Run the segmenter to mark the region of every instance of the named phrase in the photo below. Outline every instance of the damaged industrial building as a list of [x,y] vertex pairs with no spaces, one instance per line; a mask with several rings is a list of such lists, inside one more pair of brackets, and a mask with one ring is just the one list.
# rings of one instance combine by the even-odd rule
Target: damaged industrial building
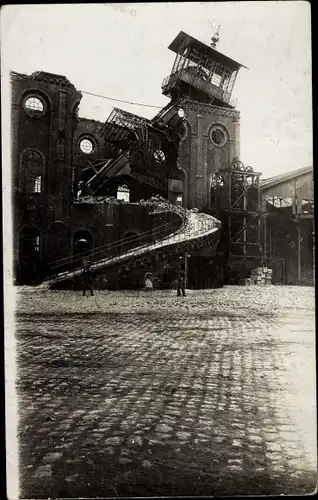
[[308,166],[268,179],[263,179],[255,166],[244,165],[240,160],[240,114],[231,95],[238,72],[246,67],[216,50],[217,36],[212,37],[210,46],[181,31],[168,47],[176,54],[171,72],[162,82],[162,92],[171,101],[150,120],[115,107],[104,123],[77,116],[82,95],[66,77],[41,71],[28,75],[12,72],[12,165],[15,284],[36,284],[47,282],[53,287],[61,288],[76,287],[80,278],[83,261],[89,257],[99,286],[113,288],[138,288],[142,286],[145,272],[153,272],[157,288],[172,287],[180,261],[185,264],[188,288],[208,288],[240,283],[250,276],[252,270],[260,266],[272,269],[272,284],[312,284],[314,279],[313,166]]

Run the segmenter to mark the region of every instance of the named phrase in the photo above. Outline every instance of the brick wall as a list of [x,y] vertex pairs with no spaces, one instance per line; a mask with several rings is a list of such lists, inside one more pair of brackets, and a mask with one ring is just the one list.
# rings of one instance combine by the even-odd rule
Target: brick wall
[[[18,258],[19,238],[20,232],[27,226],[38,228],[40,236],[41,259],[45,262],[50,251],[50,237],[51,225],[57,220],[64,222],[69,218],[70,211],[73,145],[73,135],[77,124],[76,109],[82,96],[69,81],[64,77],[43,72],[39,72],[30,76],[14,73],[12,75],[12,177],[14,196],[14,244],[16,256]],[[26,193],[22,187],[22,182],[27,170],[22,168],[22,161],[24,153],[31,150],[38,152],[43,160],[41,193]],[[30,97],[40,98],[43,104],[44,109],[42,116],[30,116],[25,109],[25,101]]]
[[[89,162],[93,162],[103,158],[103,149],[105,141],[100,132],[103,126],[103,123],[92,119],[83,118],[79,118],[73,137],[73,158],[75,177],[75,179],[82,169],[88,166]],[[90,154],[86,154],[81,151],[80,146],[81,140],[87,138],[93,143],[93,150]]]
[[[180,154],[179,158],[180,166],[186,173],[187,193],[187,204],[188,208],[195,207],[205,210],[209,208],[210,188],[210,178],[214,172],[223,168],[227,168],[234,157],[239,155],[239,145],[240,141],[239,132],[239,112],[225,108],[199,103],[192,101],[185,101],[181,104],[185,112],[185,117],[187,121],[187,131],[185,136],[180,145]],[[212,141],[211,136],[212,130],[216,127],[224,133],[225,141],[224,145],[216,146]]]

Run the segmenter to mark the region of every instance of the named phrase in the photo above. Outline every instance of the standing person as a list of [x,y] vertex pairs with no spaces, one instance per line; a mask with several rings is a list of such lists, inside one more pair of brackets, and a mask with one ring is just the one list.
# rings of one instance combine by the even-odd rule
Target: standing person
[[86,290],[90,290],[91,294],[91,296],[94,296],[93,283],[93,279],[91,266],[91,262],[87,261],[86,263],[82,274],[83,278],[83,296],[87,295],[86,294]]
[[182,296],[185,296],[185,271],[183,267],[179,266],[177,277],[177,295],[180,296],[182,291]]
[[145,274],[145,290],[148,291],[153,289],[153,285],[152,281],[150,277],[151,277],[151,272],[150,274],[149,272]]

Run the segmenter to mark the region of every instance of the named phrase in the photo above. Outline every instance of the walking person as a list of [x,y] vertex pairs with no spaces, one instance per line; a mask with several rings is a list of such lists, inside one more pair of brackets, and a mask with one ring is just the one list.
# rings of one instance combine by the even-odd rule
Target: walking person
[[183,267],[181,266],[179,266],[177,277],[177,295],[180,296],[181,296],[181,292],[183,297],[185,297],[185,280],[186,276],[185,275],[185,271]]
[[93,283],[93,279],[91,266],[91,262],[87,261],[84,268],[82,275],[83,279],[83,296],[86,296],[86,290],[90,290],[91,294],[91,296],[94,296]]

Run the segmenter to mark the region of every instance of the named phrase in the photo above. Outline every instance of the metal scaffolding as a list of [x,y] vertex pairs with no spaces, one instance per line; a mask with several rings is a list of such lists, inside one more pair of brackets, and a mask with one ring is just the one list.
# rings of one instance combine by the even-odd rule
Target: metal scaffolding
[[235,269],[243,278],[250,266],[263,264],[263,254],[261,244],[261,210],[260,187],[260,173],[256,172],[249,166],[245,167],[241,161],[234,159],[228,168],[222,169],[214,173],[211,179],[211,211],[217,218],[221,220],[223,228],[223,241],[224,253],[226,257],[227,264],[231,269]]
[[146,123],[151,123],[146,118],[130,113],[119,108],[114,108],[113,110],[107,119],[101,131],[101,135],[111,142],[117,142],[127,137],[130,131],[135,129]]
[[83,170],[78,182],[82,183],[85,194],[89,189],[89,194],[94,195],[108,194],[109,186],[118,182],[118,178],[122,176],[121,181],[129,182],[132,178],[140,184],[146,184],[154,189],[157,194],[162,194],[166,193],[168,186],[169,169],[174,162],[173,153],[171,146],[172,138],[171,139],[172,129],[161,129],[153,125],[149,120],[115,107],[106,122],[101,133],[107,141],[102,152],[105,159],[101,168],[96,169],[93,164]]

